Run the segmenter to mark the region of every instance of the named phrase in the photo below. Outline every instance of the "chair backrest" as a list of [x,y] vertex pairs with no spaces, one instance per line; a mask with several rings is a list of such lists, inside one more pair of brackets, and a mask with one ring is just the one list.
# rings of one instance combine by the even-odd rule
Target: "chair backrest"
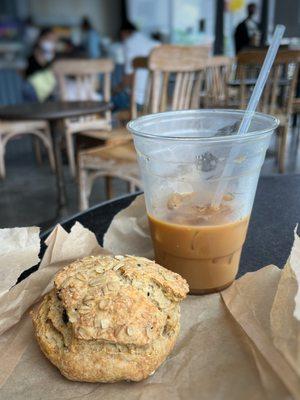
[[206,108],[212,105],[222,105],[226,104],[228,97],[228,87],[227,83],[232,70],[233,62],[234,61],[232,58],[225,56],[214,56],[208,58],[207,63],[205,74],[205,85],[203,93],[203,106]]
[[[295,91],[300,59],[300,51],[292,50],[280,50],[277,55],[267,81],[258,109],[263,112],[273,114],[281,114],[287,116],[291,113],[293,101],[295,96]],[[240,52],[237,56],[237,63],[236,76],[240,81],[240,102],[241,108],[246,108],[253,89],[253,85],[251,81],[255,82],[258,76],[266,54],[266,50],[253,50],[245,52]]]
[[[137,75],[137,71],[140,69],[148,69],[148,57],[135,57],[132,63],[133,71],[133,81],[131,95],[131,119],[133,119],[137,118],[138,114],[138,112],[136,98]],[[148,93],[150,86],[150,76],[148,76],[148,80],[146,88],[147,92],[145,96],[145,103],[148,103],[149,94]],[[147,105],[145,104],[144,106],[146,110]]]
[[210,49],[208,46],[188,46],[166,45],[162,45],[153,49],[149,57],[148,65],[150,72],[150,81],[146,106],[151,113],[160,112],[168,110],[179,110],[193,108],[197,108],[199,104],[200,90],[204,77],[204,73]]
[[53,69],[58,81],[59,96],[63,100],[95,100],[95,94],[97,90],[101,93],[104,101],[110,101],[111,97],[111,76],[114,66],[113,61],[109,59],[85,60],[87,59],[63,59],[55,62]]

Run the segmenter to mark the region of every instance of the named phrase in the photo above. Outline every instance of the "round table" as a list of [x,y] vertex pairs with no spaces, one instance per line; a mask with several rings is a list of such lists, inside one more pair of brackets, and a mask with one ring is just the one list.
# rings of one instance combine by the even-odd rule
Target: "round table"
[[17,121],[28,120],[47,120],[49,123],[53,145],[56,169],[56,180],[58,199],[58,204],[57,216],[62,217],[66,215],[66,197],[63,172],[61,150],[61,143],[63,136],[63,130],[62,121],[66,118],[74,118],[86,115],[101,113],[110,109],[112,104],[102,101],[51,101],[53,102],[37,103],[26,103],[1,107],[0,108],[0,119]]
[[[270,264],[274,264],[281,268],[284,266],[292,246],[293,240],[293,231],[297,223],[300,222],[300,209],[299,205],[300,193],[300,175],[277,175],[269,177],[264,177],[260,178],[258,186],[246,242],[244,246],[240,265],[239,276],[247,272],[254,271],[262,267]],[[107,229],[114,215],[127,206],[132,202],[136,195],[128,195],[118,199],[100,204],[63,222],[62,226],[69,231],[73,224],[78,221],[95,233],[100,245],[103,241],[103,236]],[[51,232],[49,230],[43,233],[42,240]]]

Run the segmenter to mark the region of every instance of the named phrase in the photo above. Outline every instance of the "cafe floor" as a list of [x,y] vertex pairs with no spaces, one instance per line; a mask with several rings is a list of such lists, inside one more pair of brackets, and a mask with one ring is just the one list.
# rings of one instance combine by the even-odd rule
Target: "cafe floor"
[[[49,226],[44,222],[53,218],[55,214],[56,204],[56,198],[55,175],[51,172],[46,156],[44,163],[40,166],[36,163],[33,151],[31,138],[27,136],[8,143],[6,157],[7,176],[4,180],[0,182],[0,228],[19,226],[38,225],[45,229]],[[286,173],[300,173],[299,133],[295,130],[288,144]],[[68,214],[71,215],[78,212],[78,207],[77,184],[71,177],[69,173],[68,166],[64,164],[64,170],[68,203]],[[271,143],[270,149],[262,169],[262,175],[269,175],[278,173],[274,155],[275,143]],[[99,179],[94,186],[90,201],[91,206],[106,200],[105,196],[103,179]],[[116,179],[113,183],[114,195],[119,196],[126,193],[126,184]]]

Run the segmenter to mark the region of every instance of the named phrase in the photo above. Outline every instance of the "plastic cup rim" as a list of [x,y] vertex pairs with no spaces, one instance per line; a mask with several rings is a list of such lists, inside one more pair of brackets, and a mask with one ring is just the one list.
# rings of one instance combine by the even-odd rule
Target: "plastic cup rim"
[[274,131],[278,126],[280,122],[279,119],[271,115],[258,112],[254,112],[253,118],[260,118],[269,121],[270,125],[268,128],[252,131],[245,134],[235,135],[237,134],[227,135],[223,135],[208,137],[201,136],[197,137],[193,136],[188,136],[164,135],[150,133],[141,127],[136,128],[137,125],[159,122],[162,117],[169,117],[193,114],[197,113],[200,114],[237,114],[241,115],[241,120],[246,111],[245,110],[225,109],[195,109],[191,110],[170,111],[146,115],[130,121],[127,124],[127,128],[134,136],[157,140],[165,140],[202,142],[218,142],[245,141],[251,139],[256,139],[261,136],[263,136]]

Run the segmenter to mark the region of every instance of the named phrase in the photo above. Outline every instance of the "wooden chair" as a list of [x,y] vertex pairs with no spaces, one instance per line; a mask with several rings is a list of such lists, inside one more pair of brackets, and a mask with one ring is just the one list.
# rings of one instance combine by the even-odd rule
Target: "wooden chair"
[[[130,191],[134,191],[136,187],[141,188],[141,183],[139,177],[136,155],[132,141],[132,138],[125,126],[111,131],[112,136],[107,141],[105,146],[101,146],[79,152],[78,157],[79,196],[80,210],[88,209],[88,202],[94,181],[100,177],[104,177],[106,182],[106,197],[112,198],[112,183],[111,179],[117,177],[127,182]],[[138,57],[133,60],[133,66],[134,72],[133,83],[131,91],[131,102],[130,109],[124,117],[125,121],[135,118],[139,115],[135,97],[136,73],[139,68],[148,68],[148,57]]]
[[151,79],[149,91],[149,103],[147,104],[146,111],[150,110],[151,113],[160,112],[168,110],[180,110],[199,107],[200,91],[203,85],[205,69],[210,49],[208,46],[189,46],[163,45],[153,49],[149,59],[149,68],[151,72]]
[[298,126],[298,121],[300,113],[300,67],[298,70],[298,76],[296,86],[296,94],[294,99],[292,109],[293,107],[293,113],[296,119],[296,123]]
[[[134,75],[131,100],[131,117],[135,118],[141,114],[168,110],[188,109],[193,104],[198,107],[199,100],[200,86],[203,81],[205,65],[205,61],[208,55],[209,49],[201,47],[189,47],[164,45],[154,49],[148,58],[139,57],[133,61]],[[131,136],[128,132],[121,137],[118,145],[115,144],[80,152],[79,157],[79,187],[80,209],[83,210],[88,207],[88,201],[94,180],[98,177],[117,177],[127,182],[131,192],[137,187],[141,188],[141,182],[134,148]],[[139,68],[144,68],[148,66],[149,72],[146,91],[145,102],[142,110],[138,112],[135,96],[136,72]],[[107,197],[111,197],[111,187],[107,187]]]
[[[300,57],[300,52],[293,50],[281,50],[277,55],[259,104],[258,110],[278,117],[280,121],[280,125],[277,132],[279,141],[278,150],[279,173],[283,173],[285,168],[285,154],[288,130],[293,109]],[[266,54],[265,50],[254,51],[240,52],[237,56],[237,78],[240,79],[240,92],[239,96],[240,108],[245,109],[247,105],[254,86],[249,84],[249,80],[257,78]]]
[[222,108],[232,106],[237,104],[234,101],[234,97],[231,93],[227,83],[231,74],[234,60],[232,58],[225,56],[214,56],[208,58],[205,73],[204,88],[201,94],[201,103],[204,108]]
[[[61,100],[96,100],[96,93],[99,93],[103,100],[109,102],[111,99],[111,76],[114,66],[113,61],[109,59],[86,60],[80,59],[60,60],[55,63],[53,68],[58,81],[59,96]],[[76,171],[75,160],[75,152],[73,142],[73,134],[80,134],[106,141],[110,137],[111,125],[111,111],[107,111],[102,115],[97,115],[82,117],[78,119],[69,119],[65,120],[65,133],[67,150],[70,169],[72,176],[75,176]]]
[[[90,196],[93,184],[96,178],[103,177],[118,178],[127,181],[129,192],[134,192],[138,188],[142,188],[136,154],[132,140],[128,140],[127,142],[124,141],[118,145],[114,144],[107,145],[99,148],[98,147],[80,152],[79,157],[79,188],[80,210],[84,210],[88,208],[88,200]],[[112,194],[111,185],[108,190],[109,198]]]
[[[17,122],[0,120],[0,178],[4,179],[6,174],[5,167],[5,151],[7,142],[17,136],[28,134],[32,134],[35,153],[38,163],[42,162],[41,152],[38,143],[42,141],[47,150],[51,168],[55,169],[52,143],[49,131],[48,123],[45,121],[27,121]],[[23,91],[24,85],[22,77],[15,69],[9,68],[0,70],[0,105],[3,106],[25,102]]]
[[[55,168],[55,164],[52,143],[48,123],[45,121],[24,121],[20,122],[0,121],[0,178],[4,179],[6,175],[5,162],[5,153],[7,142],[17,136],[30,134],[41,141],[44,145],[47,151],[50,164],[52,170],[56,169]],[[37,142],[35,142],[35,148],[38,161],[41,162],[41,157],[39,151],[39,146],[36,146]]]

